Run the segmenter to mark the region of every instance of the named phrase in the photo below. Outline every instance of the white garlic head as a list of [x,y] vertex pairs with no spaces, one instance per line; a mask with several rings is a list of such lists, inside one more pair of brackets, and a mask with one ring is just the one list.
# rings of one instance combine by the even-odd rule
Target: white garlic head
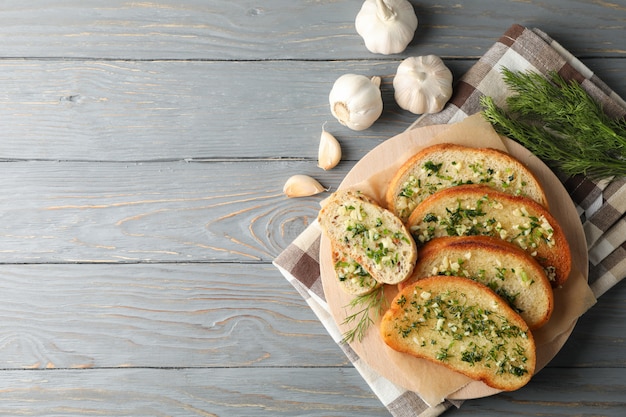
[[413,7],[409,1],[405,0],[365,0],[355,20],[355,27],[358,34],[363,38],[366,47],[371,53],[392,54],[403,52],[413,38],[418,24],[418,20]]
[[395,100],[400,107],[415,114],[434,113],[441,111],[453,93],[452,82],[453,77],[451,72],[439,57],[434,55],[426,55],[428,56],[411,57],[404,60],[398,67],[393,83]]
[[342,124],[353,130],[360,131],[368,128],[382,115],[383,103],[380,88],[381,78],[376,76],[371,78],[357,74],[344,74],[336,80],[329,94],[329,102],[332,115]]

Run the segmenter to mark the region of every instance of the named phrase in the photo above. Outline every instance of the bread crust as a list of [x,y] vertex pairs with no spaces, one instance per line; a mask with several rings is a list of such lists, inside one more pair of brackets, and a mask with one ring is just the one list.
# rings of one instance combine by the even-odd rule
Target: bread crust
[[380,326],[380,333],[385,343],[394,350],[428,360],[464,374],[473,379],[484,381],[487,385],[501,390],[510,391],[521,388],[531,379],[536,367],[536,349],[532,333],[522,318],[511,309],[494,293],[483,285],[465,278],[451,276],[447,277],[427,277],[400,291],[383,317]]
[[470,183],[488,185],[496,190],[516,195],[528,196],[547,208],[548,201],[540,181],[524,164],[514,157],[502,151],[491,148],[475,148],[449,143],[442,143],[422,149],[403,164],[393,177],[386,192],[385,201],[387,207],[405,222],[416,205],[435,192],[448,187]]
[[379,205],[372,199],[356,190],[339,190],[331,195],[318,215],[318,221],[324,233],[330,240],[333,248],[351,258],[358,263],[380,283],[391,284],[396,284],[406,279],[412,273],[417,256],[417,250],[415,242],[405,225],[392,213]]
[[432,238],[445,236],[490,235],[515,244],[533,256],[546,270],[552,286],[557,287],[565,283],[571,271],[571,254],[569,244],[559,223],[546,208],[529,198],[496,191],[490,187],[481,185],[462,185],[441,190],[430,196],[417,206],[409,218],[407,224],[418,245],[422,245]]
[[527,253],[515,245],[497,238],[488,236],[457,236],[455,237],[442,237],[433,239],[419,249],[418,260],[410,278],[397,285],[402,289],[426,277],[436,275],[440,276],[457,275],[472,279],[486,285],[504,299],[524,319],[531,329],[540,328],[548,322],[554,308],[554,300],[552,287],[541,265]]

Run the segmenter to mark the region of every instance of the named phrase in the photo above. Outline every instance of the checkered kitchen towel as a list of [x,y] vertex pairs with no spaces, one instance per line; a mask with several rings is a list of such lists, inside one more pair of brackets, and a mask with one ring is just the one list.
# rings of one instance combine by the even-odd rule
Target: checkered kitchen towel
[[[565,78],[579,81],[589,94],[600,102],[611,117],[624,117],[626,113],[626,103],[613,92],[582,63],[546,34],[539,30],[513,25],[456,84],[454,95],[442,112],[420,117],[409,129],[435,124],[454,123],[481,110],[479,101],[482,94],[492,96],[497,104],[502,104],[508,93],[499,71],[503,66],[515,71],[533,70],[545,74],[555,70]],[[460,406],[461,402],[446,402],[430,407],[417,394],[399,387],[372,371],[351,349],[349,345],[341,342],[342,336],[333,319],[326,303],[321,282],[318,257],[321,230],[315,221],[282,253],[276,258],[274,264],[300,293],[382,402],[394,417],[415,416],[425,417],[439,415],[452,406]],[[590,270],[589,279],[594,295],[598,297],[626,276],[626,178],[619,178],[608,181],[595,181],[579,176],[561,179],[577,206],[583,223],[589,249]]]

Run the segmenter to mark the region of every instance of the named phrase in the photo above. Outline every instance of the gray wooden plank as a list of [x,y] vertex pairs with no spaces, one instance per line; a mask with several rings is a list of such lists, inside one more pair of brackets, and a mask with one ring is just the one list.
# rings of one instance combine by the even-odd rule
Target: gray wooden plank
[[374,395],[354,369],[311,368],[301,369],[213,369],[128,369],[3,371],[0,375],[3,387],[0,397],[0,415],[57,416],[111,416],[153,417],[162,416],[216,416],[223,417],[246,416],[307,416],[311,417],[334,416],[389,416],[388,412]]
[[[273,266],[265,264],[152,264],[112,265],[108,264],[0,265],[0,316],[2,320],[0,343],[0,378],[9,369],[126,368],[130,367],[275,368],[351,367],[349,361],[328,335],[306,303]],[[579,322],[566,346],[548,368],[625,368],[626,348],[623,336],[626,323],[626,285],[621,284],[607,293]]]
[[216,264],[66,265],[0,265],[0,316],[3,322],[0,337],[0,380],[7,369],[36,369],[159,367],[176,367],[249,368],[254,367],[349,367],[349,361],[332,340],[306,303],[286,280],[270,265]]
[[[368,52],[354,28],[354,20],[361,3],[348,0],[304,2],[289,2],[269,0],[256,4],[243,0],[224,2],[220,0],[204,1],[199,0],[140,2],[109,1],[104,5],[97,1],[68,0],[53,2],[39,0],[27,2],[9,2],[3,6],[0,16],[0,37],[3,41],[2,57],[78,57],[146,59],[331,59],[357,59],[380,58]],[[460,2],[453,0],[442,0],[435,2],[412,2],[420,21],[416,38],[402,56],[420,55],[427,51],[458,57],[479,56],[513,23],[537,26],[549,31],[577,54],[588,56],[625,56],[626,40],[614,34],[624,30],[625,7],[618,2],[590,2],[582,0],[528,1],[485,0],[478,2]]]
[[[380,142],[403,131],[418,117],[399,108],[393,98],[392,79],[399,61],[336,61],[188,62],[157,62],[34,60],[0,60],[0,117],[3,135],[0,151],[0,158],[7,160],[145,161],[182,159],[293,158],[316,159],[320,132],[323,125],[341,141],[345,160],[358,160]],[[339,124],[329,112],[328,94],[335,79],[345,73],[382,75],[384,79],[382,89],[385,109],[382,116],[369,130],[355,132]],[[609,60],[585,60],[587,64],[619,94],[626,97],[626,71],[623,59]],[[447,60],[457,79],[476,61],[464,60]]]
[[[146,416],[310,416],[391,416],[363,381],[354,369],[320,368],[294,369],[219,369],[137,369],[5,371],[1,374],[3,387],[0,397],[0,415],[57,416],[85,416],[96,415],[141,417]],[[599,415],[610,417],[622,417],[626,403],[624,399],[623,368],[589,369],[546,369],[525,387],[517,391],[464,402],[460,409],[453,409],[444,414],[455,416],[476,415],[489,417],[506,415],[527,416],[548,415],[552,416]]]
[[[344,62],[274,61],[250,62],[165,62],[0,60],[0,117],[3,133],[0,158],[99,161],[142,161],[198,158],[215,159],[250,158],[316,158],[320,133],[324,124],[342,140],[346,159],[358,159],[381,141],[406,129],[418,117],[399,108],[393,98],[392,76],[399,62],[373,62],[351,61]],[[386,77],[383,85],[385,112],[377,124],[366,132],[354,132],[340,125],[330,114],[328,95],[336,78],[347,72]],[[451,66],[460,75],[472,61],[452,61]]]
[[271,261],[316,218],[322,194],[311,198],[289,199],[283,195],[282,188],[289,175],[304,173],[317,177],[327,187],[336,188],[346,172],[347,164],[330,171],[324,171],[307,161],[287,161],[202,162],[105,163],[51,162],[13,162],[0,164],[0,215],[3,221],[0,231],[0,263],[99,262],[135,263],[140,262],[248,262]]

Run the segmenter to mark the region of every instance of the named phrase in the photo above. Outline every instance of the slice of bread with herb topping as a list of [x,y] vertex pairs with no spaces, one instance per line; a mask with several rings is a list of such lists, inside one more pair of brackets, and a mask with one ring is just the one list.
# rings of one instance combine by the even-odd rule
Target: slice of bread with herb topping
[[461,236],[482,235],[493,236],[512,243],[529,253],[542,265],[553,287],[562,285],[568,279],[571,269],[571,256],[569,244],[558,222],[547,209],[530,198],[503,193],[483,185],[462,185],[441,190],[430,196],[417,206],[406,223],[419,246],[434,238],[446,236]]
[[409,279],[399,284],[400,290],[423,278],[431,276],[460,276],[472,279],[487,286],[503,299],[515,311],[523,318],[531,329],[536,329],[542,326],[549,320],[554,307],[553,292],[551,285],[541,265],[527,253],[520,248],[498,238],[486,236],[469,236],[465,237],[442,237],[433,239],[419,250],[418,260],[413,273]]
[[517,159],[506,153],[492,148],[475,148],[449,143],[444,143],[425,148],[416,154],[403,164],[392,179],[386,193],[386,206],[405,222],[415,207],[428,196],[442,189],[463,184],[481,184],[488,185],[494,189],[516,195],[522,195],[533,199],[543,206],[548,207],[547,199],[540,183],[531,171]]
[[346,293],[358,296],[366,295],[382,285],[359,263],[339,250],[332,249],[332,260],[336,276],[340,286]]
[[322,208],[318,216],[319,223],[324,233],[329,239],[334,250],[338,250],[358,263],[380,283],[396,284],[409,277],[414,267],[417,256],[417,249],[414,241],[404,224],[392,213],[382,207],[359,191],[351,190],[339,190],[331,195]]
[[536,364],[536,349],[533,337],[525,321],[494,293],[483,285],[467,278],[451,277],[431,277],[418,281],[399,292],[381,321],[380,330],[384,342],[394,350],[443,365],[476,380],[482,380],[488,385],[500,390],[511,391],[524,386],[533,375]]

